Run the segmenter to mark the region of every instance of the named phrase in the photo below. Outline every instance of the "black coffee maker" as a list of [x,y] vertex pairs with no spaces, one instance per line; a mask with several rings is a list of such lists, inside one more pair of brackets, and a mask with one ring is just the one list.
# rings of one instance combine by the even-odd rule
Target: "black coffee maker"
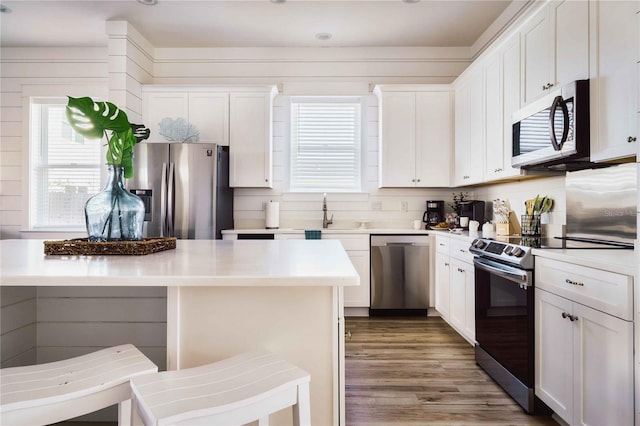
[[428,226],[435,226],[439,223],[444,221],[444,201],[426,201],[426,210],[423,215],[423,222]]

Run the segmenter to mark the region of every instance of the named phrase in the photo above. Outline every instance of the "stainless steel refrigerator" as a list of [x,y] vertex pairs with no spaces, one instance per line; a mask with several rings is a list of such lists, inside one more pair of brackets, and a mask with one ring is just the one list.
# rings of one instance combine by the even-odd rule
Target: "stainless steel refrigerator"
[[127,180],[127,188],[144,200],[146,210],[143,237],[167,237],[174,236],[180,239],[222,239],[221,230],[233,228],[233,189],[229,187],[229,147],[212,144],[197,144],[141,143],[135,147],[134,162],[134,178]]

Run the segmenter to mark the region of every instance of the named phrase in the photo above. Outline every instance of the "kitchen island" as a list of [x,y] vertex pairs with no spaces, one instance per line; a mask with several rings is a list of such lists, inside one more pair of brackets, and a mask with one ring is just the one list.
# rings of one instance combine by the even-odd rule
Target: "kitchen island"
[[[342,286],[359,285],[359,278],[340,242],[333,240],[216,241],[200,240],[178,240],[176,249],[143,256],[44,256],[42,240],[2,240],[0,244],[0,286],[167,286],[167,357],[169,369],[187,368],[214,361],[259,347],[279,353],[311,374],[311,407],[312,423],[319,425],[344,424],[344,328]],[[280,413],[272,419],[278,424],[290,424],[290,413]]]

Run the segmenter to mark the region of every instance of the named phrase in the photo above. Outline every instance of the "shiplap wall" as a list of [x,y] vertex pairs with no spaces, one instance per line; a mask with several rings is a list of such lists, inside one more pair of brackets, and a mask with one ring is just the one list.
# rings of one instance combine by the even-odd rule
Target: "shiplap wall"
[[36,308],[36,287],[0,287],[0,368],[32,364],[36,362],[37,355],[36,350],[37,343]]

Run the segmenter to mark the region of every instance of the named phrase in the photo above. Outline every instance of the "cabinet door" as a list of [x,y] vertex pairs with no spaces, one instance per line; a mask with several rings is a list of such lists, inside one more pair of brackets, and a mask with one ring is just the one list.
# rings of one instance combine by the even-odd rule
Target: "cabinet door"
[[467,281],[465,263],[459,261],[455,259],[451,259],[450,302],[450,322],[459,332],[463,332],[465,329],[467,321],[466,317],[467,313],[466,305]]
[[523,92],[524,104],[529,103],[546,92],[545,88],[549,84],[551,79],[549,73],[552,58],[551,51],[549,24],[547,17],[548,12],[546,7],[535,14],[523,28],[521,32],[521,38],[523,57]]
[[450,187],[450,154],[452,139],[452,132],[451,95],[449,91],[435,91],[431,92],[416,92],[416,136],[415,141],[416,187]]
[[486,123],[485,127],[486,135],[486,139],[485,176],[487,180],[493,180],[500,177],[501,173],[504,169],[504,155],[503,120],[504,116],[503,112],[502,67],[502,59],[501,52],[497,52],[487,59],[484,69],[485,87]]
[[415,164],[415,136],[416,104],[414,92],[384,92],[381,97],[379,118],[380,122],[379,173],[379,186],[384,187],[412,187],[416,185]]
[[514,176],[520,174],[520,170],[511,166],[513,132],[512,129],[512,116],[521,106],[521,68],[520,39],[519,34],[516,34],[511,42],[506,45],[503,52],[503,139],[503,170],[500,177],[505,177]]
[[159,124],[163,118],[169,118],[173,119],[182,118],[187,121],[189,120],[188,111],[188,94],[185,92],[145,92],[143,106],[143,122],[150,130],[150,136],[147,142],[153,143],[154,142],[169,142],[166,138],[160,135],[159,128]]
[[590,5],[590,13],[593,18],[591,25],[591,69],[593,73],[590,88],[591,114],[591,159],[597,161],[609,160],[636,155],[638,141],[638,67],[639,31],[638,18],[636,14],[637,4],[632,1],[592,1]]
[[468,176],[466,183],[475,183],[482,182],[484,169],[485,147],[485,135],[484,131],[485,127],[485,102],[484,79],[482,68],[478,68],[470,80],[469,103],[469,146],[466,154],[469,156],[468,163],[468,169],[465,175]]
[[467,80],[458,84],[455,89],[455,117],[454,121],[455,125],[454,165],[454,181],[457,186],[461,186],[467,184],[469,177],[467,173],[470,167],[470,156],[468,155],[470,140],[469,113],[469,85]]
[[271,100],[270,94],[261,92],[257,93],[244,92],[230,94],[230,187],[272,187],[272,177]]
[[450,256],[440,253],[436,253],[435,258],[435,307],[444,319],[449,319],[450,315],[450,280],[451,276],[450,273]]
[[229,93],[195,92],[189,93],[189,121],[198,128],[200,135],[199,142],[204,143],[213,143],[221,145],[229,145]]
[[540,289],[535,289],[535,394],[543,401],[560,417],[571,424],[573,413],[573,368],[575,360],[573,354],[573,323],[567,318],[563,318],[563,314],[572,314],[572,302],[566,299]]
[[360,285],[353,287],[344,287],[344,307],[370,307],[370,266],[369,251],[348,251],[347,253],[360,278]]
[[468,340],[474,344],[475,344],[475,273],[473,265],[465,263],[463,262],[465,274],[465,316],[464,331]]
[[574,419],[572,424],[587,425],[632,425],[634,420],[633,377],[633,323],[606,314],[574,302],[573,314],[578,318],[573,322],[574,332],[574,379],[576,386],[574,393]]
[[554,36],[552,41],[553,55],[551,62],[552,82],[556,86],[560,86],[576,80],[589,78],[589,2],[585,0],[564,0],[549,3],[549,17]]

